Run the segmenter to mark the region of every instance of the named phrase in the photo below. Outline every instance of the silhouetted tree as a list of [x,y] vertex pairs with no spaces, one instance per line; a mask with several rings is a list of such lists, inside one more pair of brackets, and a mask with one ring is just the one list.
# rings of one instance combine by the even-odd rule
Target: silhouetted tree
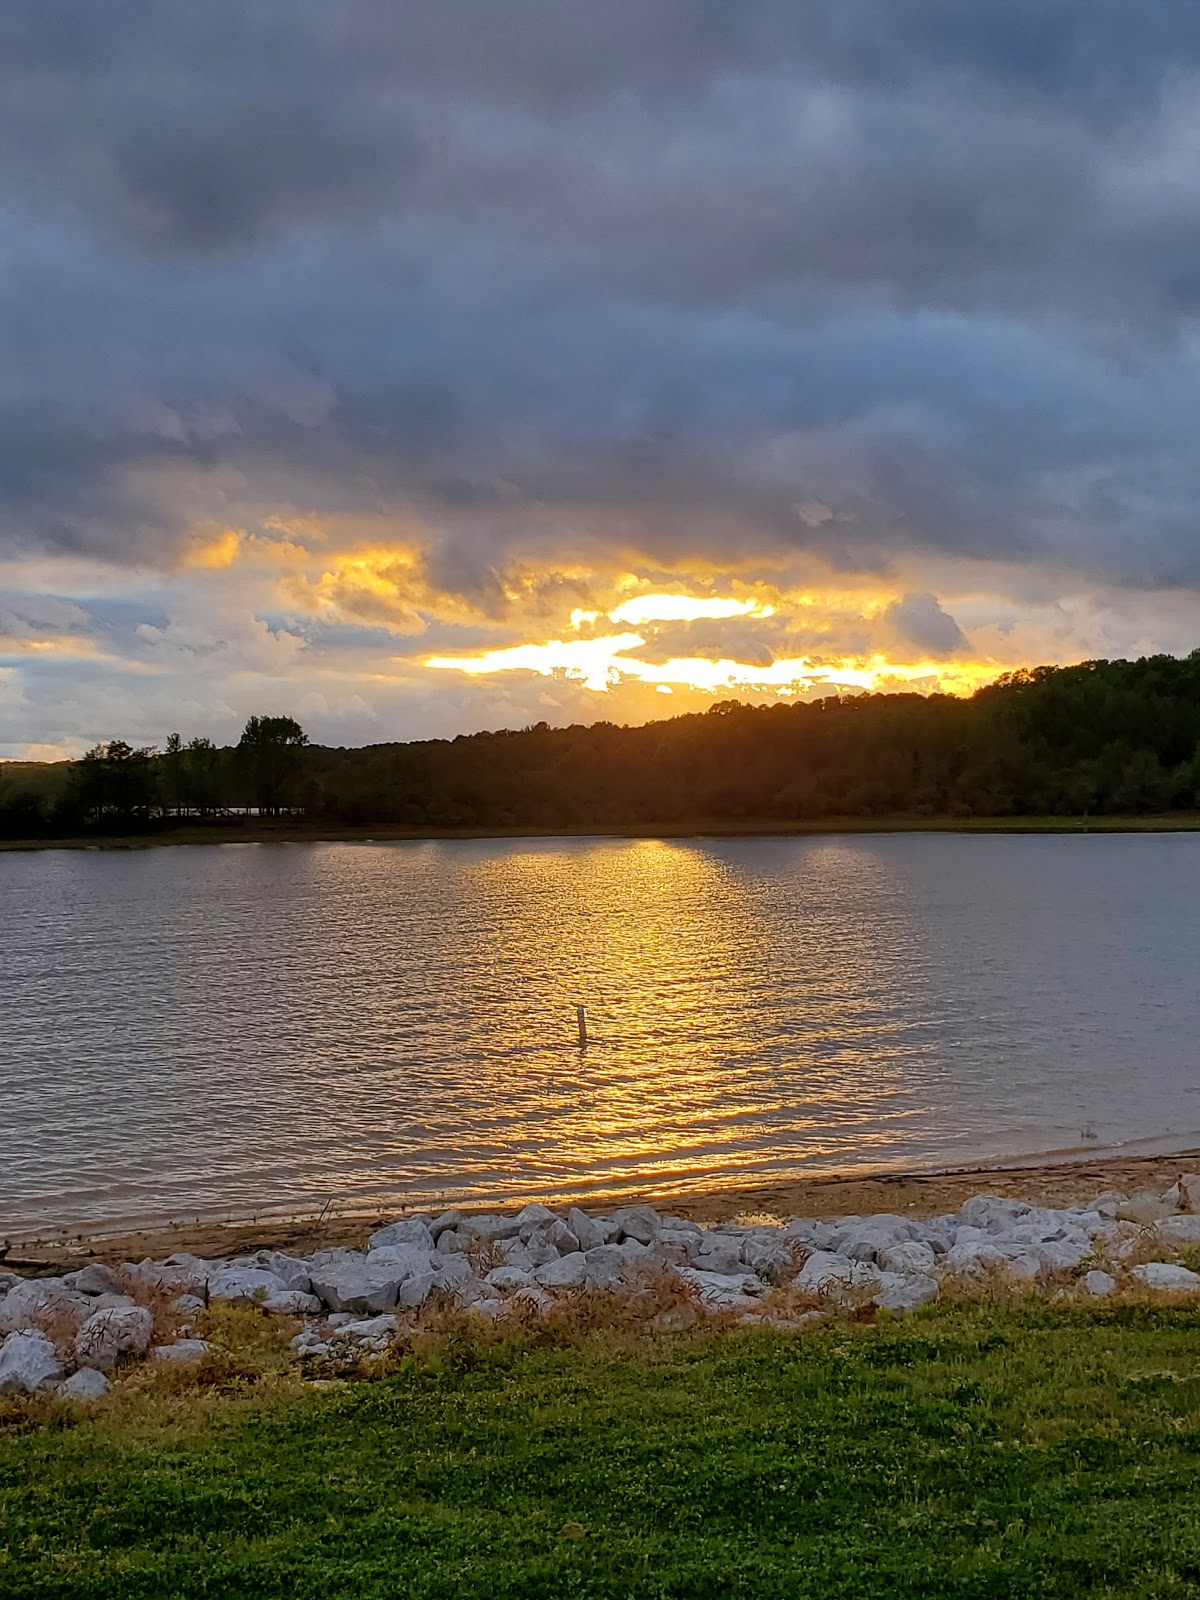
[[163,802],[165,811],[177,816],[186,808],[184,745],[182,737],[177,731],[167,737],[161,761]]
[[278,816],[282,811],[301,771],[303,749],[308,745],[307,735],[293,718],[285,716],[252,716],[245,725],[238,747],[239,762],[260,816]]
[[157,801],[157,784],[153,761],[155,753],[152,747],[136,748],[121,739],[92,747],[73,770],[74,804],[83,818],[99,830],[116,831],[145,826]]
[[39,793],[25,789],[17,789],[0,775],[0,839],[35,839],[47,831],[49,820],[45,800]]
[[212,740],[205,737],[196,737],[189,741],[183,753],[184,763],[184,791],[188,808],[202,817],[209,817],[219,809],[219,777],[220,755]]

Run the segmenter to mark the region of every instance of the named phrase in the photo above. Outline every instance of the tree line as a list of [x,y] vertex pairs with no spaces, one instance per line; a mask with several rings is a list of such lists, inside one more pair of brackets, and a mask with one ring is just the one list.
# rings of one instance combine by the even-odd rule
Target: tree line
[[21,764],[26,787],[5,782],[4,768],[0,765],[0,837],[62,837],[88,833],[127,834],[188,822],[201,824],[240,815],[278,817],[293,810],[307,736],[292,717],[254,716],[248,720],[237,745],[228,750],[201,736],[185,741],[178,732],[169,735],[162,749],[134,746],[119,738],[98,744],[66,769],[57,785],[33,787],[28,782],[29,765]]
[[232,749],[172,736],[160,752],[109,742],[72,764],[57,796],[13,789],[0,799],[0,831],[12,836],[130,831],[256,815],[305,814],[310,820],[342,826],[549,828],[884,816],[944,817],[1158,813],[1200,807],[1200,650],[1184,658],[1161,656],[1009,672],[970,697],[864,694],[767,707],[719,701],[708,712],[627,728],[609,722],[555,729],[545,725],[438,740],[347,748],[311,746],[293,718],[253,717]]

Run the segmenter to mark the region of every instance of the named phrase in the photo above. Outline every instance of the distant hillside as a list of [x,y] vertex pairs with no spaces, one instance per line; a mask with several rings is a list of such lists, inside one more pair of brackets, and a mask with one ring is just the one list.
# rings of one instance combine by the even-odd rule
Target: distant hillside
[[[1200,656],[1165,656],[1015,672],[971,696],[863,695],[767,708],[718,703],[707,712],[626,729],[607,722],[554,730],[546,725],[442,740],[345,748],[309,747],[290,751],[285,803],[327,823],[450,828],[584,827],[749,819],[781,822],[842,816],[964,817],[1156,813],[1200,806]],[[64,787],[62,765],[11,764],[0,769],[0,829],[56,832],[164,825],[163,810],[189,815],[186,748],[177,757],[141,758],[132,790],[129,763],[118,767],[124,799],[88,809],[79,804],[81,762]],[[215,750],[201,741],[206,816],[257,804],[253,771],[233,749]]]
[[70,761],[42,762],[0,760],[0,798],[5,788],[34,793],[49,801],[57,800],[67,788],[74,764]]

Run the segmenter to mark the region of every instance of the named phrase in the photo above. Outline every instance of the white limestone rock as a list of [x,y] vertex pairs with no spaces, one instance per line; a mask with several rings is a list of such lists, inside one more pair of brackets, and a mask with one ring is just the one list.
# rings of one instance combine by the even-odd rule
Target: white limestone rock
[[487,1273],[483,1281],[494,1288],[504,1292],[510,1292],[528,1287],[535,1282],[532,1271],[512,1266],[505,1266],[494,1269]]
[[137,1263],[124,1263],[120,1269],[122,1275],[152,1287],[158,1287],[181,1293],[204,1294],[211,1266],[222,1268],[226,1266],[225,1262],[210,1263],[189,1253],[181,1252],[173,1254],[164,1261],[157,1261],[148,1257]]
[[77,1330],[95,1308],[94,1301],[89,1297],[67,1286],[62,1278],[19,1279],[0,1302],[0,1333],[9,1333],[51,1325]]
[[873,1297],[873,1302],[877,1307],[896,1313],[908,1312],[933,1301],[937,1296],[939,1289],[938,1281],[930,1275],[915,1273],[898,1274],[889,1272],[884,1275],[884,1284],[881,1292]]
[[[395,1305],[398,1288],[408,1272],[384,1260],[377,1261],[372,1272],[368,1275],[366,1255],[346,1250],[319,1251],[312,1259],[310,1271],[313,1293],[335,1313],[374,1314],[385,1312]],[[376,1256],[386,1256],[389,1252],[376,1252]]]
[[418,1271],[407,1276],[397,1287],[395,1304],[415,1309],[423,1304],[435,1287],[436,1272],[430,1270]]
[[811,1254],[795,1279],[795,1287],[805,1293],[842,1299],[862,1297],[867,1298],[881,1290],[882,1283],[877,1269],[834,1252],[818,1251]]
[[577,1236],[566,1221],[561,1218],[556,1218],[553,1223],[545,1224],[531,1235],[531,1240],[540,1240],[551,1243],[560,1255],[574,1254],[582,1248]]
[[1025,1203],[991,1195],[982,1194],[973,1197],[964,1203],[959,1214],[963,1223],[990,1232],[1007,1231],[1020,1219],[1030,1213],[1031,1207]]
[[270,1313],[292,1316],[313,1315],[322,1311],[322,1302],[317,1296],[297,1290],[286,1289],[274,1294],[268,1295],[262,1303],[264,1309]]
[[970,1244],[981,1245],[990,1245],[993,1241],[993,1236],[987,1230],[967,1224],[960,1224],[953,1230],[948,1248],[951,1249]]
[[152,1347],[149,1353],[151,1359],[159,1364],[177,1367],[193,1366],[199,1364],[211,1348],[209,1341],[198,1338],[176,1340],[171,1343]]
[[883,1270],[902,1275],[908,1274],[926,1276],[933,1274],[938,1258],[932,1246],[924,1241],[908,1240],[889,1245],[881,1249],[877,1257],[878,1264]]
[[1130,1199],[1119,1204],[1116,1209],[1116,1216],[1118,1220],[1135,1222],[1145,1226],[1154,1224],[1173,1214],[1176,1209],[1174,1205],[1156,1194],[1144,1190]]
[[307,1259],[272,1250],[262,1250],[249,1257],[241,1257],[231,1264],[262,1268],[273,1273],[280,1278],[287,1289],[311,1294],[309,1264]]
[[993,1243],[964,1240],[954,1244],[937,1262],[937,1271],[944,1276],[972,1279],[980,1277],[989,1270],[1003,1270],[1008,1259]]
[[497,1242],[493,1248],[503,1259],[503,1263],[531,1273],[539,1266],[557,1258],[558,1252],[551,1248],[541,1247],[537,1249],[532,1249],[518,1238],[514,1238]]
[[0,1347],[0,1396],[31,1394],[56,1382],[64,1373],[52,1341],[43,1332],[32,1329],[24,1329],[9,1333]]
[[1018,1285],[1032,1285],[1042,1273],[1042,1261],[1038,1256],[1031,1254],[1020,1254],[1005,1258],[1003,1274],[1011,1283]]
[[653,1261],[652,1248],[631,1237],[625,1238],[610,1248],[615,1248],[619,1252],[627,1267],[643,1265]]
[[515,1217],[508,1217],[492,1214],[466,1215],[458,1230],[459,1233],[476,1240],[495,1240],[519,1237],[520,1225]]
[[710,1310],[746,1310],[754,1305],[756,1296],[765,1292],[765,1285],[751,1273],[741,1272],[725,1274],[689,1268],[680,1269],[678,1276],[696,1292],[702,1304]]
[[368,1276],[408,1276],[435,1269],[435,1265],[443,1259],[440,1253],[416,1244],[401,1244],[371,1249],[365,1256],[363,1264]]
[[370,1236],[368,1248],[372,1252],[380,1249],[401,1246],[412,1246],[427,1253],[432,1252],[436,1246],[434,1236],[426,1218],[417,1216],[398,1220],[376,1231]]
[[576,1251],[538,1268],[534,1274],[535,1282],[545,1289],[559,1289],[577,1287],[585,1282],[588,1271],[588,1262],[584,1253]]
[[1098,1269],[1093,1269],[1084,1275],[1079,1282],[1079,1289],[1084,1293],[1097,1298],[1108,1298],[1117,1290],[1116,1280],[1108,1273]]
[[436,1241],[444,1232],[456,1230],[461,1224],[464,1219],[460,1210],[452,1208],[443,1212],[429,1223],[430,1231]]
[[614,1289],[622,1283],[631,1260],[620,1246],[611,1243],[594,1247],[584,1253],[586,1268],[585,1281],[588,1287],[596,1289]]
[[91,1296],[106,1294],[121,1294],[125,1292],[126,1284],[122,1277],[112,1268],[100,1263],[92,1263],[82,1269],[66,1274],[62,1282],[79,1293]]
[[786,1238],[812,1250],[832,1250],[838,1230],[828,1222],[816,1219],[797,1218],[789,1221],[784,1228],[784,1234]]
[[662,1230],[662,1221],[658,1213],[651,1207],[644,1205],[617,1208],[613,1214],[613,1220],[619,1228],[623,1237],[648,1246],[658,1237]]
[[647,1248],[655,1261],[662,1265],[671,1267],[686,1265],[693,1259],[692,1242],[695,1236],[671,1230],[665,1229],[656,1240]]
[[1153,1262],[1131,1268],[1130,1276],[1137,1282],[1154,1291],[1192,1294],[1200,1292],[1200,1275],[1179,1265],[1165,1262]]
[[552,1309],[555,1303],[554,1298],[542,1286],[535,1282],[526,1288],[519,1290],[506,1302],[500,1304],[508,1309],[530,1311],[543,1315]]
[[567,1225],[576,1238],[580,1249],[585,1252],[613,1241],[618,1235],[620,1231],[616,1223],[609,1219],[590,1217],[579,1208],[573,1208],[567,1212],[566,1221]]
[[700,1234],[705,1231],[698,1223],[691,1219],[670,1215],[661,1216],[662,1229],[677,1233],[685,1233]]
[[58,1386],[57,1398],[77,1403],[92,1403],[105,1397],[110,1391],[112,1386],[108,1377],[96,1368],[81,1367]]
[[529,1203],[521,1209],[516,1218],[519,1236],[523,1238],[536,1229],[561,1220],[553,1210],[539,1203]]
[[881,1214],[862,1218],[855,1218],[835,1225],[833,1235],[836,1251],[860,1260],[874,1260],[878,1251],[890,1245],[911,1240],[917,1236],[918,1231],[911,1219],[892,1214]]
[[752,1236],[744,1241],[740,1254],[742,1265],[764,1281],[773,1285],[780,1285],[788,1281],[795,1275],[798,1265],[791,1242],[780,1239],[765,1239]]
[[209,1274],[207,1284],[210,1299],[238,1305],[250,1305],[263,1302],[268,1296],[286,1293],[289,1287],[279,1275],[264,1268],[231,1264],[216,1266]]
[[741,1256],[743,1238],[726,1234],[710,1233],[691,1237],[695,1246],[690,1252],[690,1261],[699,1271],[727,1276],[736,1275],[742,1270],[743,1264]]
[[1092,1242],[1084,1236],[1077,1236],[1045,1241],[1030,1246],[1027,1253],[1036,1257],[1043,1271],[1072,1271],[1079,1267],[1086,1258],[1092,1254]]
[[466,1286],[473,1278],[472,1268],[467,1258],[461,1254],[444,1255],[436,1252],[430,1260],[430,1267],[434,1275],[434,1289],[455,1293]]
[[1164,1218],[1155,1225],[1155,1235],[1159,1240],[1176,1248],[1186,1245],[1200,1244],[1200,1215],[1184,1213]]
[[97,1310],[84,1323],[75,1338],[75,1354],[80,1365],[110,1372],[122,1357],[143,1355],[149,1347],[153,1328],[153,1317],[148,1309],[136,1306]]
[[373,1342],[382,1338],[390,1338],[399,1329],[399,1319],[393,1314],[382,1314],[372,1318],[359,1320],[344,1324],[337,1331],[337,1337],[355,1342]]

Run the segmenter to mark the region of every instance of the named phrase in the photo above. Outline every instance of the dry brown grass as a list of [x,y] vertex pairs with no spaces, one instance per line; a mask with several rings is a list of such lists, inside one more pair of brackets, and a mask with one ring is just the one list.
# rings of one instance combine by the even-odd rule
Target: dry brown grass
[[464,1253],[476,1276],[483,1277],[489,1272],[507,1265],[507,1259],[498,1241],[482,1238],[470,1240],[465,1248]]

